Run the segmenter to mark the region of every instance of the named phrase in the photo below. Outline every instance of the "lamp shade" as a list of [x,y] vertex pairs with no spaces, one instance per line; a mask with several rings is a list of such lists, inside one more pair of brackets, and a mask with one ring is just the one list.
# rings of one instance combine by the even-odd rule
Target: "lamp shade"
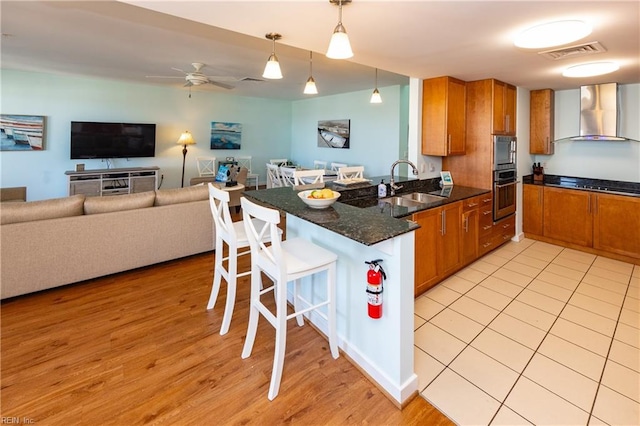
[[303,93],[306,94],[317,94],[318,92],[317,87],[314,78],[310,76],[306,83]]
[[272,79],[282,79],[283,77],[279,63],[275,53],[272,53],[269,57],[264,70],[263,74],[263,78]]
[[179,145],[191,145],[196,143],[192,135],[189,131],[184,131],[186,132],[182,133],[180,137],[176,143]]
[[353,57],[354,55],[350,45],[349,39],[345,29],[341,22],[336,27],[331,37],[330,43],[326,55],[328,58],[335,59],[347,59]]
[[373,92],[370,101],[370,103],[377,104],[382,103],[382,99],[379,91],[376,87]]

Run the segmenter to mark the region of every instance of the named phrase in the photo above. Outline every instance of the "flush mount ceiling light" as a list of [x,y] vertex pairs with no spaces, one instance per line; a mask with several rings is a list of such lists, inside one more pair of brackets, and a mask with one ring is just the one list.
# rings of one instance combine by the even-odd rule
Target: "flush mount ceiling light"
[[612,62],[594,62],[592,63],[587,63],[573,66],[565,69],[562,74],[563,76],[575,78],[596,76],[610,73],[616,71],[620,68],[619,64]]
[[375,104],[377,104],[382,103],[382,99],[379,91],[377,87],[377,82],[378,70],[376,67],[375,72],[375,88],[372,94],[370,101],[370,103]]
[[269,33],[264,36],[268,39],[273,41],[272,53],[269,57],[263,73],[263,78],[272,79],[282,79],[283,77],[277,57],[275,53],[275,41],[281,39],[281,35],[277,33]]
[[309,77],[306,83],[303,94],[317,94],[318,92],[315,81],[312,76],[312,51],[310,51],[310,61],[309,59],[310,66],[310,70]]
[[582,21],[576,20],[565,20],[546,23],[532,27],[524,31],[517,36],[514,41],[515,46],[523,48],[544,48],[563,45],[569,43],[582,39],[591,33],[592,29],[591,25]]
[[351,0],[328,0],[333,4],[337,4],[339,8],[339,21],[332,34],[329,47],[326,54],[327,57],[333,59],[347,59],[353,57],[353,52],[351,48],[348,36],[342,22],[342,5],[345,4],[351,3]]

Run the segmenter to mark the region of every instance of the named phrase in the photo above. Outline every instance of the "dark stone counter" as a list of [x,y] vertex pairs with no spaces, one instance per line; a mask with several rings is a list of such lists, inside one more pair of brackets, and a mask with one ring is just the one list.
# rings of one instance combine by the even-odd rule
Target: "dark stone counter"
[[523,184],[557,187],[597,192],[611,193],[612,194],[640,197],[640,183],[632,182],[575,177],[555,175],[544,175],[543,181],[535,181],[532,175],[527,175],[523,177]]
[[383,177],[388,185],[388,176],[373,178],[370,184],[359,184],[354,187],[347,188],[329,184],[327,186],[341,193],[340,199],[327,209],[312,209],[305,204],[291,187],[277,188],[253,191],[245,191],[244,196],[308,221],[368,246],[387,240],[419,228],[417,224],[404,218],[418,211],[439,206],[490,192],[487,190],[457,186],[450,189],[441,190],[437,183],[439,179],[422,180],[412,179],[401,181],[399,177],[396,183],[404,186],[397,194],[413,192],[430,192],[437,195],[444,195],[442,201],[425,205],[420,209],[395,206],[379,201],[377,197],[377,185]]

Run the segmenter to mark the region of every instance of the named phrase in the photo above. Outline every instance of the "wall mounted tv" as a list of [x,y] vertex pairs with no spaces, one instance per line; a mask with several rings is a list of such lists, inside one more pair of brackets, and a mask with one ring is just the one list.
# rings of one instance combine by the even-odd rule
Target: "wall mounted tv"
[[156,124],[117,123],[103,122],[85,122],[71,121],[70,154],[70,159],[86,159],[151,157],[155,157],[155,136]]

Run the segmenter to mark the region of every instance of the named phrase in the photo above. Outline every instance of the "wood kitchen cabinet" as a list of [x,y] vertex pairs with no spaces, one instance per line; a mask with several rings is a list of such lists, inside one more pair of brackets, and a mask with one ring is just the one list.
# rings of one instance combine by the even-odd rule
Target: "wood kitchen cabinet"
[[593,196],[590,192],[584,191],[550,187],[544,186],[544,195],[543,235],[564,242],[587,247],[591,247],[593,243],[593,218],[592,211],[594,203]]
[[543,223],[544,201],[544,187],[539,185],[533,185],[525,184],[523,187],[523,232],[526,234],[543,235]]
[[465,154],[466,128],[465,110],[466,106],[466,82],[454,78],[445,76],[423,81],[422,132],[422,154],[439,156],[458,155]]
[[552,143],[554,139],[554,92],[551,88],[550,89],[534,90],[530,92],[530,154],[540,154],[549,155],[554,153],[554,144]]
[[591,196],[595,198],[593,237],[593,248],[630,257],[640,258],[640,198],[598,193]]
[[438,283],[445,277],[456,271],[460,267],[461,261],[460,250],[462,202],[458,202],[419,212],[413,215],[413,220],[422,227],[415,231],[415,296],[421,294]]
[[517,92],[516,87],[504,82],[492,79],[492,89],[493,93],[492,100],[493,107],[492,124],[492,134],[507,135],[516,135],[516,114]]

